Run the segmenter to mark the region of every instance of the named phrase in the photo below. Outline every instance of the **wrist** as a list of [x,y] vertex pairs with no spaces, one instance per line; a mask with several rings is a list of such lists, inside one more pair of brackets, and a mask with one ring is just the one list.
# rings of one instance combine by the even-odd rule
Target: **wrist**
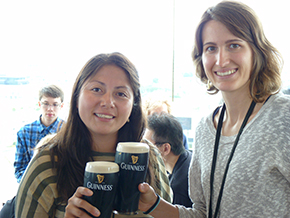
[[156,209],[156,208],[160,202],[160,197],[157,193],[156,196],[157,194],[157,198],[154,204],[145,212],[142,213],[147,214],[148,214],[152,212],[152,211]]

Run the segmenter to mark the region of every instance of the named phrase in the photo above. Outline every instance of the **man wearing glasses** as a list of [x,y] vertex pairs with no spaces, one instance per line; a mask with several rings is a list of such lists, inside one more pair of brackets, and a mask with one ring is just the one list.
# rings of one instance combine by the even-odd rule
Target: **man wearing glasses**
[[20,182],[24,172],[29,162],[33,156],[33,149],[41,139],[45,137],[46,135],[56,133],[61,127],[64,121],[58,117],[59,112],[63,106],[64,94],[62,90],[57,86],[51,85],[43,88],[39,91],[39,105],[41,113],[40,118],[32,123],[27,124],[18,131],[14,166],[15,170],[15,176],[18,183]]
[[183,140],[183,130],[181,125],[177,119],[173,116],[167,113],[162,112],[161,114],[155,113],[147,117],[147,128],[144,137],[146,139],[153,143],[159,150],[163,158],[168,175],[169,179],[170,186],[173,191],[173,204],[183,205],[187,207],[191,207],[192,203],[189,197],[188,192],[188,171],[192,155],[192,151],[184,149]]

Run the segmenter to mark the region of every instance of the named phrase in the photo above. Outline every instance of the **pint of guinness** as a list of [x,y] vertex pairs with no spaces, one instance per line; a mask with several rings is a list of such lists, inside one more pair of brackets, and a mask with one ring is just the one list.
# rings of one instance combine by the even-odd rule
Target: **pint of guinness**
[[113,200],[115,197],[118,180],[119,168],[118,164],[113,162],[99,161],[94,161],[92,162],[88,162],[86,165],[84,179],[84,186],[90,189],[95,193],[91,196],[84,196],[85,201],[86,200],[100,210],[101,214],[98,218],[106,218],[111,217],[112,212],[113,208]]
[[114,209],[116,209],[118,213],[123,214],[135,214],[138,208],[140,193],[138,189],[139,184],[145,181],[146,174],[148,166],[149,154],[149,147],[146,143],[130,142],[124,143],[118,143],[117,149],[115,157],[115,162],[119,165],[120,169],[119,180],[116,197],[115,198],[115,204]]

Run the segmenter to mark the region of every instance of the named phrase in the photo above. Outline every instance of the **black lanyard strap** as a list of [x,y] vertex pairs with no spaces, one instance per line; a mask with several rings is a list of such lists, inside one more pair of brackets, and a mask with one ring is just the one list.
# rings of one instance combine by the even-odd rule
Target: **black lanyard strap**
[[222,197],[224,186],[230,163],[232,159],[239,140],[240,136],[242,133],[244,128],[248,121],[248,120],[251,115],[256,104],[253,100],[244,119],[237,136],[236,138],[232,149],[226,166],[222,182],[219,194],[215,211],[214,216],[212,216],[212,200],[213,192],[214,176],[216,165],[217,158],[218,154],[218,150],[222,127],[226,105],[224,104],[219,118],[217,130],[216,135],[214,151],[213,155],[211,171],[210,180],[210,193],[209,218],[213,218],[212,217],[216,218],[219,211],[219,209]]

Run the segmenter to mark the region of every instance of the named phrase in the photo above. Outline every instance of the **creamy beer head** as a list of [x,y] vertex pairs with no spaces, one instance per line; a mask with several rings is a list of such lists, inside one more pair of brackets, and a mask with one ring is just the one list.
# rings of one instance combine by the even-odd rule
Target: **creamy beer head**
[[120,142],[122,143],[118,143],[117,150],[117,152],[130,153],[148,153],[150,148],[149,147],[146,143],[134,142]]
[[102,174],[114,173],[119,172],[119,168],[118,164],[114,163],[115,162],[99,161],[94,161],[90,162],[87,162],[85,170],[86,172],[95,173],[104,173]]

